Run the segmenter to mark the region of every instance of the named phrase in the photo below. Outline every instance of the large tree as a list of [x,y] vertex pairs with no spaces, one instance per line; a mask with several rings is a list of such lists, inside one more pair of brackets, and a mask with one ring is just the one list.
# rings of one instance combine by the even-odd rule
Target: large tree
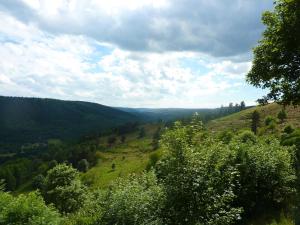
[[274,100],[286,105],[289,104],[300,105],[300,0],[275,0],[275,8],[273,12],[268,11],[263,14],[262,21],[266,26],[266,30],[264,31],[262,40],[260,40],[259,44],[254,50],[254,59],[252,68],[247,77],[247,81],[254,86],[269,90],[269,94],[265,97],[269,100]]
[[42,191],[42,195],[47,203],[53,203],[58,210],[63,213],[68,213],[73,212],[79,209],[83,205],[85,198],[85,194],[86,190],[85,186],[81,183],[78,171],[70,166],[66,164],[59,164],[47,172],[47,175],[44,183],[44,187]]

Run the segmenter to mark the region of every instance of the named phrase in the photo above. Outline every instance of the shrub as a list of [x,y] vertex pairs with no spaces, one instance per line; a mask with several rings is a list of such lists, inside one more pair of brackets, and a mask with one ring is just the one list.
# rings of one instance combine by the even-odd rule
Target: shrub
[[32,186],[34,189],[38,189],[42,190],[44,187],[45,182],[45,178],[42,174],[38,174],[40,175],[35,176],[32,182]]
[[240,185],[235,191],[237,198],[237,203],[244,208],[246,215],[250,215],[253,211],[259,212],[269,208],[285,207],[293,203],[295,191],[294,187],[295,183],[295,170],[293,166],[294,162],[294,149],[290,147],[285,147],[280,145],[279,141],[273,138],[274,139],[260,140],[254,144],[250,142],[243,143],[239,142],[231,142],[230,147],[235,153],[234,162],[235,166],[239,172],[239,181]]
[[245,130],[247,131],[244,131],[237,135],[235,138],[236,141],[244,143],[250,142],[251,143],[255,143],[257,142],[257,138],[255,134],[253,132],[249,131]]
[[227,144],[233,139],[234,135],[232,131],[224,131],[222,132],[218,135],[218,139],[224,143]]
[[293,133],[295,129],[291,126],[293,125],[287,124],[289,125],[285,126],[284,131],[284,133],[289,134]]
[[280,121],[281,122],[285,122],[283,121],[287,118],[287,114],[285,110],[282,110],[278,113],[277,117]]
[[236,169],[230,165],[231,155],[229,148],[224,148],[223,144],[214,141],[206,140],[206,142],[201,144],[196,144],[195,139],[201,131],[201,126],[196,126],[196,123],[191,126],[183,126],[179,123],[176,123],[174,129],[168,131],[163,135],[161,143],[162,147],[166,154],[162,160],[157,165],[156,169],[158,177],[164,186],[166,194],[166,205],[164,209],[164,224],[211,224],[222,225],[231,224],[238,219],[241,212],[240,207],[233,207],[232,204],[236,197],[233,191],[233,187],[238,178]]
[[77,167],[79,171],[84,172],[86,172],[89,168],[89,162],[85,159],[81,159],[78,163]]
[[273,122],[277,123],[276,122],[276,119],[272,116],[267,116],[265,119],[265,125],[268,126]]
[[61,220],[59,213],[51,206],[47,206],[40,195],[36,192],[32,192],[27,195],[22,194],[16,197],[14,197],[8,193],[0,192],[0,225],[22,225],[56,225],[60,224]]
[[102,200],[103,210],[103,216],[99,220],[97,224],[111,224],[134,225],[162,225],[161,216],[161,212],[164,202],[164,193],[162,187],[158,184],[154,172],[149,173],[138,176],[134,176],[128,179],[121,179],[116,182],[106,194]]
[[160,157],[158,153],[156,152],[154,153],[152,153],[149,157],[149,161],[146,167],[146,171],[147,169],[148,171],[155,166],[158,161]]
[[84,201],[85,197],[85,187],[80,180],[78,171],[70,166],[63,164],[59,164],[47,172],[47,175],[45,179],[44,190],[43,188],[42,194],[44,198],[47,203],[53,203],[58,210],[63,213],[68,213],[73,212],[79,209],[82,205]]

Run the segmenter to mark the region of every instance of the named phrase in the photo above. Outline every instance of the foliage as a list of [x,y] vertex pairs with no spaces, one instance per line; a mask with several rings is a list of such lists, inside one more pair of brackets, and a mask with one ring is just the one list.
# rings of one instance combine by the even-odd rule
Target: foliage
[[71,167],[65,164],[58,164],[57,166],[47,172],[47,175],[45,179],[44,189],[42,191],[42,195],[47,203],[53,203],[58,210],[63,213],[68,213],[73,212],[79,209],[82,205],[84,201],[85,197],[85,188],[82,184],[80,180],[78,171]]
[[165,189],[167,197],[165,212],[166,222],[170,224],[231,224],[240,217],[241,209],[245,210],[242,217],[246,218],[254,213],[263,213],[266,208],[285,208],[294,203],[296,178],[294,164],[294,149],[289,147],[283,147],[277,140],[272,137],[266,139],[256,137],[251,131],[244,131],[232,139],[229,144],[222,143],[208,136],[199,135],[204,132],[199,129],[194,133],[191,126],[183,126],[178,122],[174,128],[162,136],[162,146],[166,152],[165,156],[157,165],[157,174]]
[[162,187],[158,184],[154,172],[149,173],[138,176],[133,176],[130,178],[117,181],[106,194],[102,201],[103,209],[103,215],[100,219],[97,224],[133,225],[162,225],[161,216],[161,212],[164,202],[164,193]]
[[116,141],[117,140],[115,136],[110,136],[107,140],[107,144],[110,145],[114,144]]
[[218,135],[218,139],[224,143],[227,144],[232,140],[234,136],[233,132],[227,130],[220,132]]
[[253,211],[257,213],[262,212],[266,209],[274,207],[285,207],[293,203],[293,199],[295,196],[295,170],[293,166],[294,162],[294,152],[293,148],[281,146],[278,140],[272,138],[265,139],[259,139],[256,143],[248,142],[242,143],[237,140],[229,144],[234,153],[234,163],[240,174],[239,179],[240,186],[234,191],[238,197],[237,199],[237,203],[244,208],[246,215],[250,215]]
[[138,138],[141,138],[145,137],[146,134],[145,129],[144,127],[141,127],[139,131]]
[[151,154],[150,153],[149,160],[149,161],[146,167],[146,170],[149,170],[153,168],[156,164],[160,158],[159,154],[156,152]]
[[259,125],[260,119],[260,113],[256,110],[254,110],[251,117],[252,120],[251,125],[251,129],[255,135],[256,133],[257,135],[257,130]]
[[266,117],[265,120],[265,125],[268,126],[272,123],[277,121],[276,120],[272,115],[271,117],[270,115]]
[[300,104],[300,49],[300,2],[297,0],[277,0],[275,3],[275,10],[272,12],[269,11],[265,12],[262,19],[264,24],[266,25],[266,29],[263,34],[263,37],[258,46],[254,50],[254,59],[252,68],[246,77],[249,83],[255,86],[270,90],[270,91],[266,98],[272,100],[279,101],[286,105],[293,104]]
[[292,125],[288,124],[289,125],[285,126],[284,131],[284,133],[289,134],[293,133],[295,129],[294,129]]
[[78,170],[82,172],[86,172],[89,168],[89,162],[85,159],[80,160],[78,163],[78,167],[77,165]]
[[281,144],[286,146],[290,146],[294,145],[297,146],[298,149],[300,149],[300,129],[296,129],[298,130],[294,130],[292,133],[288,134],[283,134],[281,138]]
[[43,190],[45,183],[45,177],[41,174],[38,175],[34,177],[32,182],[32,186],[34,189],[38,189]]
[[0,96],[0,132],[1,138],[0,143],[7,144],[13,143],[12,150],[13,151],[25,143],[34,143],[38,142],[46,143],[48,139],[52,138],[65,140],[78,138],[82,136],[102,132],[124,124],[128,122],[133,122],[139,120],[136,116],[120,110],[110,107],[94,103],[75,101],[66,101],[51,99],[32,98],[6,97]]
[[60,224],[61,220],[59,213],[51,206],[46,206],[42,198],[38,193],[32,192],[27,195],[22,194],[16,197],[14,197],[8,193],[0,192],[0,225],[56,225]]
[[245,143],[251,143],[253,144],[257,142],[257,138],[253,132],[251,131],[246,130],[237,135],[234,139],[236,142]]
[[196,144],[202,136],[198,133],[202,131],[202,124],[195,121],[190,125],[183,127],[180,123],[176,123],[174,129],[170,130],[163,135],[161,143],[167,155],[158,163],[157,168],[158,177],[164,186],[166,194],[166,204],[164,211],[165,223],[170,224],[230,224],[238,219],[241,212],[240,207],[232,207],[232,204],[236,197],[233,191],[237,178],[237,171],[227,162],[231,160],[229,149],[223,149],[221,144],[214,145],[213,142],[207,141],[202,144]]
[[285,110],[281,110],[278,114],[277,117],[280,121],[281,123],[285,121],[284,120],[287,118],[287,114]]

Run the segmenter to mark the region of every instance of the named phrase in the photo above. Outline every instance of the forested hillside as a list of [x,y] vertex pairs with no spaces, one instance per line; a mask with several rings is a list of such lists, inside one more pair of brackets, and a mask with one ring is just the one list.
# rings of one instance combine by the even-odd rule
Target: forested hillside
[[106,106],[94,103],[75,101],[66,101],[51,99],[31,98],[9,97],[0,97],[0,144],[3,150],[11,146],[12,150],[17,144],[46,142],[49,139],[63,139],[78,138],[84,135],[96,134],[106,130],[129,122],[137,121],[140,119],[134,115]]

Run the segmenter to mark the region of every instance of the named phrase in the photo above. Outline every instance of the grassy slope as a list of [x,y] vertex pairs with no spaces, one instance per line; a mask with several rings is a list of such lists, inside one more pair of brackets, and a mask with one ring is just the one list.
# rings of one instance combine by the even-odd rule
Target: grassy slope
[[[136,137],[138,137],[138,132],[131,133],[126,136],[125,144],[120,142],[120,137],[117,138],[117,142],[111,146],[107,146],[107,137],[101,138],[99,141],[102,145],[106,145],[106,146],[107,150],[103,151],[98,151],[97,154],[99,159],[97,165],[85,173],[82,178],[85,182],[91,185],[91,188],[107,188],[109,184],[118,178],[130,175],[132,173],[139,173],[143,171],[146,167],[149,160],[149,156],[154,152],[152,149],[152,139],[153,133],[157,130],[158,126],[157,124],[148,124],[144,125],[146,136],[140,139]],[[115,165],[115,170],[112,169],[113,162]]]
[[[207,124],[208,129],[214,131],[214,132],[219,131],[228,130],[226,129],[232,130],[236,130],[250,128],[251,122],[251,113],[255,110],[259,110],[261,117],[261,122],[262,124],[266,116],[270,115],[276,118],[278,113],[283,107],[279,105],[275,103],[264,106],[259,106],[255,107],[224,117],[212,121]],[[292,106],[288,106],[286,110],[288,118],[285,122],[279,125],[280,128],[283,128],[287,124],[291,124],[295,127],[300,127],[300,107],[295,108]]]

